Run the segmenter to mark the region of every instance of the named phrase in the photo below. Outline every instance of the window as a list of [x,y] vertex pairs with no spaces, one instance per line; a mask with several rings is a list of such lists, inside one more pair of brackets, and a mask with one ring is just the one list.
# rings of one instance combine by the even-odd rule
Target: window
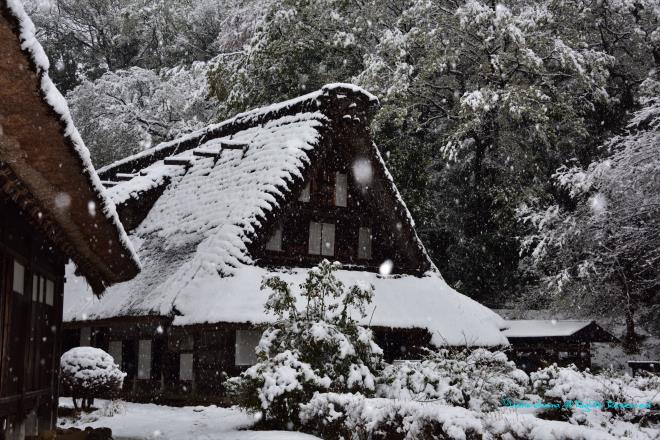
[[180,353],[179,379],[182,381],[193,381],[193,359],[194,361],[193,353]]
[[38,302],[39,300],[39,276],[35,274],[33,274],[32,285],[32,301],[34,302]]
[[309,254],[316,255],[321,255],[334,256],[335,224],[311,222],[309,232]]
[[371,232],[371,228],[367,227],[359,227],[358,248],[358,259],[371,259],[371,245],[372,239]]
[[280,223],[273,232],[270,238],[266,244],[266,250],[273,251],[282,251],[282,224]]
[[254,365],[257,361],[255,349],[258,345],[262,334],[262,332],[254,330],[236,330],[235,355],[235,365]]
[[152,340],[140,340],[138,350],[138,370],[137,379],[151,379],[151,358]]
[[335,176],[335,206],[346,207],[347,205],[347,175],[344,173],[337,172]]
[[22,264],[15,260],[14,259],[13,276],[13,291],[20,294],[24,294],[25,272],[25,268]]
[[305,203],[310,201],[310,182],[307,182],[300,195],[298,200]]
[[50,306],[54,306],[54,285],[53,281],[46,279],[45,282],[45,303]]
[[121,369],[122,367],[122,359],[123,341],[110,341],[109,346],[108,353],[113,357],[114,361]]
[[80,346],[90,346],[91,344],[91,328],[89,327],[84,327],[80,329]]

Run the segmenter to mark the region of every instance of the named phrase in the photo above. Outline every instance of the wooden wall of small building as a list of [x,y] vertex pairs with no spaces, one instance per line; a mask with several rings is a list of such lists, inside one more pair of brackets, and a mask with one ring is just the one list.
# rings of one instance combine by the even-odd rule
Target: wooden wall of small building
[[539,368],[543,368],[555,363],[560,366],[567,366],[574,363],[579,369],[591,368],[591,355],[590,342],[558,337],[534,338],[509,338],[511,350],[510,359],[514,361],[519,368],[525,371],[535,371]]

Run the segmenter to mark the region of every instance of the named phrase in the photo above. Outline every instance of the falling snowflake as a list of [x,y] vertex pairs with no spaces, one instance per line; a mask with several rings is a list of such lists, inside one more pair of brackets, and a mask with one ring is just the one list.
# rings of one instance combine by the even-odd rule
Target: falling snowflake
[[353,164],[352,169],[354,177],[357,183],[362,186],[367,186],[371,184],[373,177],[373,169],[369,160],[365,158],[361,158],[356,160]]
[[392,274],[391,273],[393,268],[393,264],[392,260],[388,259],[381,263],[381,264],[379,268],[379,273],[384,276]]
[[59,209],[66,209],[70,206],[71,202],[71,198],[69,194],[62,192],[61,192],[56,195],[54,200],[55,206]]
[[96,216],[96,203],[93,201],[89,201],[87,206],[88,208],[89,215],[93,217]]

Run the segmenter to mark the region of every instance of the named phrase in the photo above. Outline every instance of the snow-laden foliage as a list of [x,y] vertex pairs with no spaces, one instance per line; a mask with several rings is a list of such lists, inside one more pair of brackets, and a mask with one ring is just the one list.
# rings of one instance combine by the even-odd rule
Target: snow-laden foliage
[[425,439],[436,438],[461,440],[481,438],[482,426],[477,414],[463,408],[433,404],[426,404],[413,401],[395,400],[380,398],[367,398],[360,394],[316,393],[309,402],[301,405],[300,419],[305,428],[327,439],[340,439],[369,440],[393,438],[412,439]]
[[526,393],[529,379],[523,371],[516,368],[515,364],[507,359],[506,355],[499,351],[492,352],[485,349],[458,351],[440,350],[436,352],[430,352],[423,361],[407,361],[388,366],[381,375],[377,392],[377,396],[395,399],[425,401],[437,401],[447,405],[459,406],[480,411],[493,411],[499,408],[503,398],[522,399]]
[[[553,402],[562,406],[557,409],[548,408],[541,410],[539,417],[567,422],[573,425],[592,427],[618,438],[624,437],[645,440],[655,439],[659,434],[657,423],[653,427],[652,411],[657,411],[660,406],[660,377],[653,375],[643,375],[632,377],[608,371],[598,374],[593,374],[588,371],[579,371],[575,366],[564,368],[554,365],[531,374],[531,392],[541,397],[544,402]],[[579,405],[587,405],[601,404],[602,408],[584,408]]]
[[272,290],[264,308],[275,317],[275,322],[265,330],[257,348],[258,363],[250,367],[238,377],[231,378],[227,383],[228,392],[235,402],[243,407],[262,412],[264,421],[285,425],[288,420],[297,426],[299,405],[308,401],[316,391],[359,392],[369,395],[374,395],[376,382],[375,376],[381,368],[382,350],[375,344],[371,330],[357,325],[356,317],[364,317],[373,293],[373,287],[363,288],[356,285],[347,288],[334,275],[341,265],[324,260],[316,267],[309,270],[306,280],[301,285],[305,305],[300,307],[291,291],[292,287],[278,277],[264,278],[262,289]]
[[83,398],[83,407],[88,406],[92,398],[99,397],[112,396],[121,389],[126,373],[122,372],[111,356],[103,350],[92,347],[75,347],[64,353],[60,360],[60,381],[62,394],[72,396],[75,405],[77,405],[76,399]]
[[243,45],[254,32],[256,24],[270,0],[249,0],[245,1],[223,0],[55,0],[46,2],[38,0],[25,0],[36,23],[41,30],[40,38],[48,48],[49,56],[57,66],[56,81],[66,92],[85,79],[94,80],[108,71],[125,70],[134,67],[157,69],[186,65],[199,61],[207,61],[218,55],[228,58],[241,54]]
[[208,97],[207,75],[210,63],[196,63],[189,67],[179,67],[158,71],[135,67],[125,70],[111,71],[94,80],[85,80],[67,95],[73,116],[82,135],[86,139],[96,165],[102,166],[152,146],[162,141],[169,140],[206,126],[214,114],[214,104]]
[[[513,439],[530,440],[612,440],[619,438],[594,428],[574,425],[565,422],[544,420],[536,418],[530,414],[492,413],[487,414],[458,407],[447,406],[436,402],[423,402],[374,398],[367,398],[359,394],[318,393],[314,395],[310,402],[302,406],[300,416],[306,429],[326,439],[377,440],[388,439],[423,440],[447,439],[466,440],[509,440]],[[648,438],[640,436],[633,438],[644,439]]]
[[634,115],[628,128],[628,133],[615,137],[602,147],[611,154],[587,167],[573,166],[560,168],[553,177],[556,187],[565,193],[571,203],[532,206],[526,204],[519,209],[519,218],[532,229],[521,243],[527,254],[524,265],[530,273],[539,279],[538,295],[564,308],[590,315],[626,317],[628,341],[634,340],[634,317],[658,328],[658,286],[660,282],[660,167],[660,101],[654,98],[647,101],[644,108]]
[[[623,404],[650,404],[652,408],[660,408],[660,377],[652,375],[643,375],[631,377],[626,374],[619,374],[609,371],[594,375],[588,371],[581,371],[573,366],[564,368],[553,366],[531,373],[532,391],[548,401],[555,401],[563,404],[567,401],[600,402],[605,404],[603,410],[611,413],[621,420],[637,420],[650,413],[651,408],[626,408],[615,405],[607,406],[607,401]],[[571,414],[582,413],[579,408],[573,407],[563,412]]]

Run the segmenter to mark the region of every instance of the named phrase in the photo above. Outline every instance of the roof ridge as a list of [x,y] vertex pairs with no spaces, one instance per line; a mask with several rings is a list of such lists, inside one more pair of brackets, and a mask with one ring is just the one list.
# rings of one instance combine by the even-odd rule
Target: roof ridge
[[122,159],[98,169],[99,176],[104,180],[111,180],[118,173],[131,173],[150,165],[157,161],[184,151],[198,147],[209,140],[234,134],[257,125],[261,125],[284,116],[297,114],[305,112],[315,112],[320,111],[324,113],[331,108],[331,103],[343,98],[350,97],[354,104],[359,102],[366,107],[368,112],[374,107],[378,105],[378,99],[374,95],[355,85],[346,83],[334,83],[325,85],[316,91],[287,100],[249,110],[235,115],[229,119],[216,123],[173,140],[160,143],[152,148]]

